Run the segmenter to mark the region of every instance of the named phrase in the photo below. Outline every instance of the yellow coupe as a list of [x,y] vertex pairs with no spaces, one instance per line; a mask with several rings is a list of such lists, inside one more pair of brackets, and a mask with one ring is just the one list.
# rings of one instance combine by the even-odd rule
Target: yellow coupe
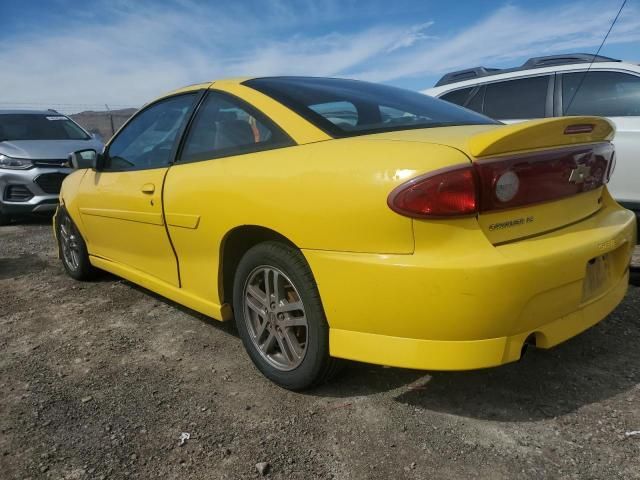
[[357,81],[325,78],[274,77],[219,81],[182,88],[146,105],[118,131],[102,152],[80,151],[69,156],[76,171],[65,179],[54,224],[63,266],[74,279],[88,279],[98,269],[108,271],[218,320],[234,320],[252,361],[266,377],[288,389],[303,389],[331,377],[341,358],[416,369],[454,370],[490,367],[518,360],[527,344],[549,348],[596,324],[618,305],[627,290],[632,247],[635,243],[635,216],[613,201],[605,186],[614,168],[613,125],[598,117],[564,117],[504,125],[455,105],[403,89]]

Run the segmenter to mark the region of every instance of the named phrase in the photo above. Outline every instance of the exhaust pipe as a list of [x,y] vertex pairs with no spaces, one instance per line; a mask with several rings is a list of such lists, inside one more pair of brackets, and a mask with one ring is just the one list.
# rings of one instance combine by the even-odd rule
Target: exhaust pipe
[[531,333],[525,340],[523,344],[521,349],[521,353],[519,361],[521,361],[525,355],[529,348],[531,346],[535,347],[536,345],[536,337],[534,333]]

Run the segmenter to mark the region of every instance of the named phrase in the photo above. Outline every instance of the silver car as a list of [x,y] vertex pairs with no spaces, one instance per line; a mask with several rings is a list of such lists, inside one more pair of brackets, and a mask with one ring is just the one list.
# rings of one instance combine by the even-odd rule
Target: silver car
[[22,110],[0,110],[0,225],[8,223],[14,216],[55,210],[58,203],[58,196],[63,179],[72,171],[66,167],[69,153],[83,149],[103,150],[102,142],[94,138],[81,127],[66,116],[52,110],[44,111]]

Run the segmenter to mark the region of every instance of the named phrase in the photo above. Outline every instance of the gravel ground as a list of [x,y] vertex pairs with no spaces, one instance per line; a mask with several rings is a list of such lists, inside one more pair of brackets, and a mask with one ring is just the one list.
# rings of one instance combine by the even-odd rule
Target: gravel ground
[[[94,283],[78,283],[65,276],[57,259],[50,227],[45,220],[0,228],[0,478],[95,478],[234,479],[257,478],[299,479],[550,478],[591,479],[640,478],[640,435],[624,435],[640,428],[640,288],[631,287],[622,305],[601,324],[551,351],[533,350],[519,363],[495,369],[461,373],[428,373],[351,363],[333,383],[303,394],[290,393],[269,383],[253,368],[232,326],[207,319],[122,280],[106,275]],[[178,445],[182,431],[191,434],[183,446]]]

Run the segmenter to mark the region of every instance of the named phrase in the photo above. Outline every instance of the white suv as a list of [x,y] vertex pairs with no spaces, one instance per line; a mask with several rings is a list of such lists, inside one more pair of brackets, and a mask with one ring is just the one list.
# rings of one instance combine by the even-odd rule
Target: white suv
[[[640,66],[606,57],[587,54],[571,54],[531,58],[520,67],[508,69],[498,69],[479,67],[446,74],[437,82],[436,86],[422,92],[463,106],[507,123],[536,118],[570,115],[595,115],[609,118],[616,124],[617,132],[614,141],[616,149],[617,167],[608,188],[612,194],[622,205],[640,215]],[[585,75],[592,59],[593,63]]]

